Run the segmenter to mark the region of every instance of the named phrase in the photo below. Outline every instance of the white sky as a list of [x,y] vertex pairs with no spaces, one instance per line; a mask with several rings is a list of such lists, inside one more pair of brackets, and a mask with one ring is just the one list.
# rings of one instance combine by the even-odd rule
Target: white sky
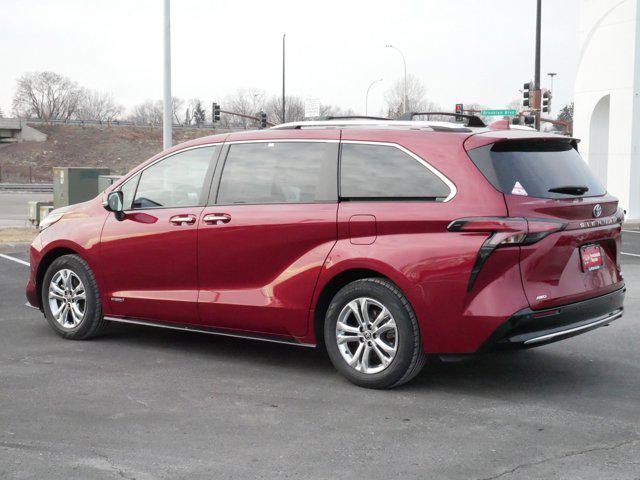
[[[172,43],[173,95],[185,99],[198,97],[208,102],[219,99],[241,87],[265,89],[271,95],[281,91],[281,34],[287,32],[287,93],[319,98],[323,102],[364,113],[365,92],[372,79],[385,79],[370,90],[369,113],[378,113],[384,105],[384,92],[402,76],[402,60],[397,52],[383,47],[389,42],[401,48],[406,58],[408,72],[422,79],[429,99],[452,111],[455,102],[478,102],[499,109],[518,97],[522,83],[533,77],[534,57],[535,0],[324,0],[320,1],[238,0],[172,0]],[[17,77],[26,71],[51,70],[66,75],[86,87],[112,92],[118,101],[128,107],[143,100],[162,98],[162,0],[0,0],[0,44],[3,52],[0,67],[0,108],[9,114]],[[554,112],[571,100],[577,60],[578,0],[543,0],[542,68],[544,86],[548,86],[547,71],[559,72],[555,80]]]

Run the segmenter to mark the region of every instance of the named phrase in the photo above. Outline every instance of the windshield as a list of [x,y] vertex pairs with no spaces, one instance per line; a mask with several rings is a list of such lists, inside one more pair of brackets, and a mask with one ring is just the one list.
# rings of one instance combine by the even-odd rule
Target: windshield
[[563,140],[539,141],[504,141],[468,151],[468,155],[494,187],[503,193],[544,198],[567,198],[601,196],[605,194],[606,190],[592,172],[572,144]]

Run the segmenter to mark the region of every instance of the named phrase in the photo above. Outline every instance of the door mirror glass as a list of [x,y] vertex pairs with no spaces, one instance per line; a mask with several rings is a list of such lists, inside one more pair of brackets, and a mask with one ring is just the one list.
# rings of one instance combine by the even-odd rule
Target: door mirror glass
[[108,210],[116,213],[124,211],[123,193],[120,191],[113,191],[108,194],[107,200],[107,204],[106,206]]

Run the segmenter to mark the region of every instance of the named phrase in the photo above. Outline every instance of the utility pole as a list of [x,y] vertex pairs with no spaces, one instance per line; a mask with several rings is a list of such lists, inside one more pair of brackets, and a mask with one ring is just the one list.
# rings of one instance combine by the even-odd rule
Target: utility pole
[[163,111],[163,148],[166,150],[172,146],[172,120],[173,112],[171,89],[171,53],[170,30],[170,0],[164,0],[164,27],[163,31],[164,35],[164,88]]
[[542,0],[537,0],[536,25],[535,68],[535,70],[533,100],[533,106],[535,117],[535,128],[540,131],[541,105],[541,95],[540,74],[541,52],[541,18]]
[[285,55],[286,37],[286,33],[284,33],[282,41],[282,123],[286,122],[285,90]]
[[403,113],[407,113],[408,109],[407,85],[407,75],[406,60],[404,55],[402,51],[397,47],[388,43],[385,47],[387,48],[391,48],[397,51],[401,55],[403,63],[404,73],[403,101]]

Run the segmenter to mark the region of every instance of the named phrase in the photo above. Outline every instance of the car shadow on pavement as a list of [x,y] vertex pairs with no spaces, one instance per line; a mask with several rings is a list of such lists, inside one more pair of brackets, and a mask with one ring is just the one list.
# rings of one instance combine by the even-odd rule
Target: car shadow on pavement
[[[543,347],[539,349],[482,354],[455,362],[443,362],[436,357],[430,358],[422,372],[412,382],[399,388],[407,392],[444,392],[466,394],[519,394],[542,397],[585,389],[604,391],[609,388],[615,388],[610,377],[612,365],[606,358],[591,357],[552,347]],[[174,359],[180,361],[183,354],[186,361],[192,361],[195,355],[202,362],[222,361],[225,365],[252,366],[282,369],[313,381],[338,375],[322,350],[194,333],[176,331],[131,325],[113,324],[97,342],[155,350],[170,349]]]

